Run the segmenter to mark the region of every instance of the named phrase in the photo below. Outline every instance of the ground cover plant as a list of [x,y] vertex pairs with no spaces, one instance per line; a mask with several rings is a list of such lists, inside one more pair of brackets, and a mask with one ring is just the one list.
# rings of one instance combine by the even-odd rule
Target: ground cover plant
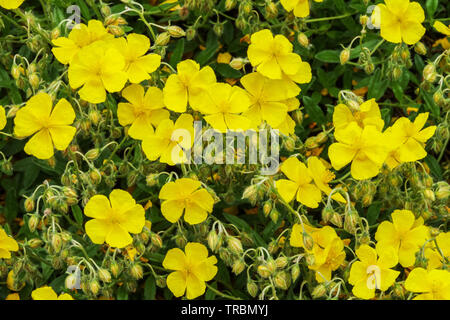
[[0,0],[0,299],[69,300],[108,299],[124,300],[217,299],[328,299],[333,300],[366,299],[384,300],[450,299],[449,162],[450,2],[434,0],[313,0],[136,0],[109,1],[79,0]]

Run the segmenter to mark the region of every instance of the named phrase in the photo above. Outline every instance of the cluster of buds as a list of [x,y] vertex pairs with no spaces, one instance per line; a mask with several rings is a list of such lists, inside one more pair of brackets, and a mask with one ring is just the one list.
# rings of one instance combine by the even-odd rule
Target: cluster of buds
[[388,75],[391,79],[396,80],[400,79],[403,73],[403,69],[405,68],[409,69],[412,65],[411,55],[408,46],[401,44],[395,47],[389,59],[388,67],[387,72]]

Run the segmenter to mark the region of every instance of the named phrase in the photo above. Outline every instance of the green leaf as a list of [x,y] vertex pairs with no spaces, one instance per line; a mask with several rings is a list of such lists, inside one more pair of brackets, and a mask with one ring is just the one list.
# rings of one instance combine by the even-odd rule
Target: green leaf
[[71,205],[72,212],[76,222],[81,226],[83,225],[83,214],[81,208],[77,205],[73,205],[72,207]]
[[373,202],[369,207],[367,211],[367,219],[369,223],[369,225],[371,225],[375,224],[379,216],[382,203],[377,201],[375,202]]
[[225,78],[232,78],[236,79],[241,77],[243,75],[239,71],[234,69],[227,64],[219,63],[213,67],[215,71]]
[[433,155],[428,155],[424,160],[430,169],[431,172],[433,176],[439,179],[443,179],[442,170],[437,159],[432,156]]
[[431,19],[433,18],[435,12],[436,12],[439,2],[439,0],[427,0],[426,3],[426,9],[428,17]]
[[254,239],[257,243],[258,245],[262,246],[266,245],[264,241],[259,234],[254,231],[247,222],[233,215],[225,213],[223,213],[224,217],[231,223],[247,232],[252,235]]
[[303,100],[305,109],[312,121],[313,121],[319,124],[325,124],[326,122],[326,118],[322,110],[310,97],[304,95]]
[[146,280],[144,286],[144,299],[147,300],[155,300],[156,292],[156,282],[155,278],[151,275]]
[[182,58],[184,53],[185,44],[185,40],[184,38],[180,38],[182,39],[178,40],[175,48],[172,53],[171,57],[170,58],[170,65],[174,68],[176,68],[177,64],[181,61]]
[[123,285],[123,286],[120,287],[117,292],[117,300],[128,300],[128,292],[126,288],[127,287]]

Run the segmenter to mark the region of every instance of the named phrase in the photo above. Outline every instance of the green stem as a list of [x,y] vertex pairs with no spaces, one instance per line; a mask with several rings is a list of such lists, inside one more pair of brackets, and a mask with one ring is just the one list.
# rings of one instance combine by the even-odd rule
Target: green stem
[[386,41],[383,39],[381,39],[370,53],[370,55],[374,55],[372,54]]
[[447,146],[449,141],[449,138],[447,138],[439,155],[437,160],[438,162],[439,163],[442,159]]
[[120,143],[120,145],[119,143],[108,158],[108,162],[110,159],[111,161],[113,157],[117,152],[123,145],[127,139],[128,137],[129,136],[125,136]]
[[354,13],[349,13],[342,15],[330,17],[326,17],[311,19],[307,19],[303,21],[306,23],[310,23],[323,21],[336,20],[345,18],[353,15],[357,13],[358,12],[352,12]]
[[331,182],[331,183],[335,183],[340,182],[344,180],[349,176],[350,176],[351,172],[352,171],[350,171],[345,174],[345,175],[338,179],[336,179],[332,181]]
[[243,300],[240,298],[229,295],[223,293],[211,286],[207,283],[206,284],[207,288],[208,288],[215,293],[220,296],[227,299],[234,300]]

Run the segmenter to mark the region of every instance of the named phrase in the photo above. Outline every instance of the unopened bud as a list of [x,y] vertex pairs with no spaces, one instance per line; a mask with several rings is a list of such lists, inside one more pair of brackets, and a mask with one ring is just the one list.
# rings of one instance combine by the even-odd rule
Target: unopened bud
[[232,266],[232,272],[236,275],[238,275],[243,272],[245,268],[245,264],[243,260],[240,258],[235,260]]
[[243,58],[233,58],[229,64],[230,66],[231,67],[236,70],[241,70],[245,65],[247,61]]
[[183,37],[187,34],[186,33],[181,27],[177,26],[169,26],[168,28],[167,26],[167,31],[170,36],[174,38],[178,38]]
[[155,42],[155,46],[165,46],[169,43],[170,39],[170,34],[168,32],[164,32],[157,35]]
[[151,236],[151,242],[154,246],[158,248],[162,248],[163,244],[162,239],[158,234],[154,233],[152,233]]
[[93,161],[97,159],[100,153],[100,149],[96,148],[89,150],[85,155],[88,160]]
[[340,61],[341,65],[342,65],[346,64],[349,60],[350,56],[350,49],[346,48],[345,49],[341,51],[340,56]]
[[133,264],[130,270],[130,273],[133,278],[137,280],[142,279],[143,277],[143,269],[141,265],[136,263],[134,264]]
[[421,55],[426,55],[427,53],[427,49],[423,43],[419,41],[419,42],[416,43],[414,47],[415,52]]
[[297,41],[298,41],[300,45],[306,48],[308,47],[310,43],[308,37],[302,32],[300,32],[297,37]]
[[282,289],[282,290],[286,290],[289,288],[291,281],[290,275],[286,272],[285,271],[281,271],[276,274],[274,278],[274,283],[276,287]]
[[313,249],[314,245],[314,241],[311,235],[305,232],[303,232],[302,235],[303,240],[303,244],[304,248],[308,251],[311,251]]
[[247,283],[247,291],[250,295],[251,297],[255,298],[258,292],[258,286],[254,281],[250,280]]
[[425,80],[426,81],[430,83],[436,82],[435,81],[437,77],[436,68],[434,64],[430,63],[431,64],[426,65],[424,69],[423,70],[423,76]]
[[228,237],[227,240],[228,247],[232,253],[239,255],[243,253],[243,249],[241,241],[238,238],[234,237]]
[[29,197],[27,197],[24,202],[24,205],[26,212],[30,212],[34,210],[35,208],[35,202],[33,198]]
[[220,242],[221,242],[217,233],[215,230],[212,230],[208,233],[207,238],[208,245],[213,252],[217,252],[220,246]]
[[321,284],[319,284],[319,285],[315,287],[311,295],[315,299],[317,299],[325,296],[327,292],[325,285]]
[[89,291],[95,296],[97,296],[99,292],[100,288],[100,285],[98,281],[99,280],[93,279],[89,282]]

